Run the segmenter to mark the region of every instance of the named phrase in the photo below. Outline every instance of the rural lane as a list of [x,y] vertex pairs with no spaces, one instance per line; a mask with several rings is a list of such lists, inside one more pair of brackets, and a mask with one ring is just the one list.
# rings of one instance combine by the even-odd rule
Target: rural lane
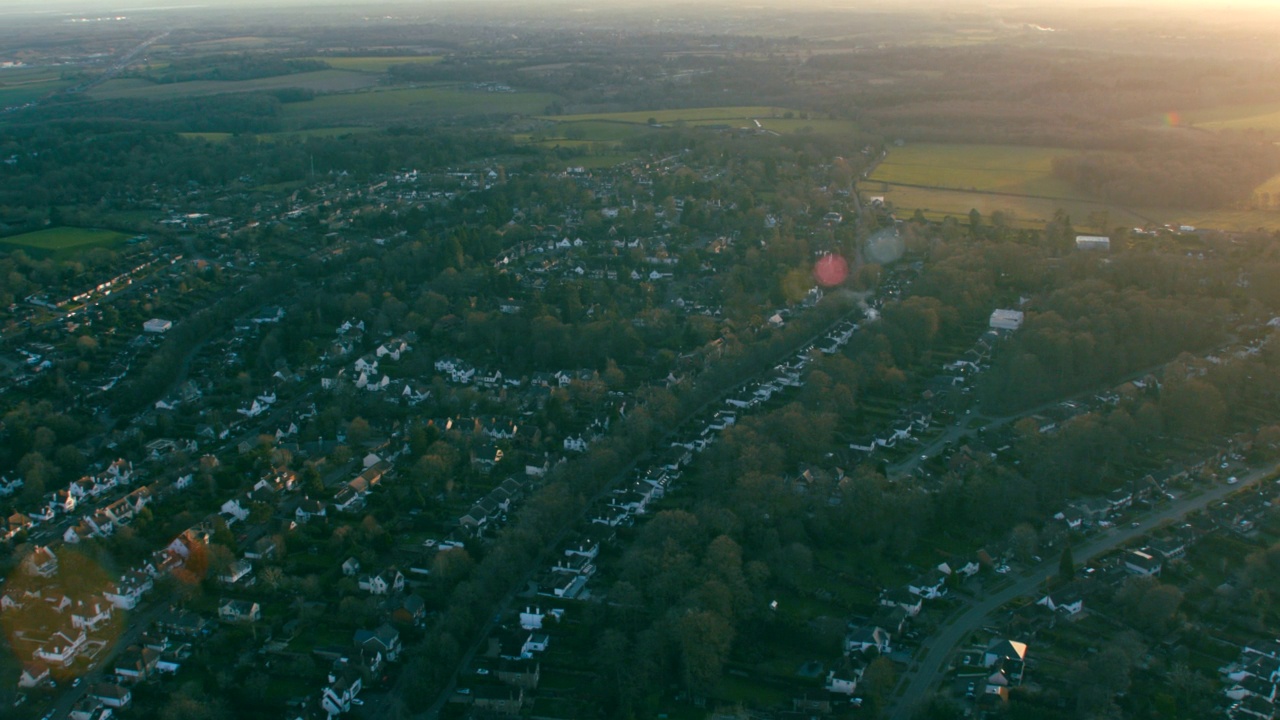
[[[1059,570],[1057,560],[1052,559],[1033,567],[1011,585],[976,601],[963,610],[937,635],[923,641],[928,650],[914,672],[909,672],[900,683],[902,691],[889,716],[893,720],[910,720],[928,691],[943,676],[945,663],[962,640],[975,630],[983,626],[990,614],[1011,601],[1035,591]],[[1250,472],[1235,485],[1219,484],[1198,495],[1189,495],[1174,501],[1168,506],[1146,515],[1134,526],[1114,527],[1072,548],[1076,563],[1082,564],[1144,535],[1164,523],[1179,519],[1256,483],[1280,470],[1280,464]]]

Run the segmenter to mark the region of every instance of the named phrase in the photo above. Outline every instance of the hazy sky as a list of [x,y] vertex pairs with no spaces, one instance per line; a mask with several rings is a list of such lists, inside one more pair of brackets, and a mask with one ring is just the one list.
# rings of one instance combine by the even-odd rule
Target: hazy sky
[[908,10],[914,7],[931,6],[953,10],[981,7],[992,9],[1023,9],[1040,5],[1052,8],[1145,7],[1161,8],[1201,6],[1222,13],[1234,8],[1271,8],[1280,10],[1280,0],[736,0],[707,0],[703,3],[693,0],[0,0],[0,11],[7,14],[116,13],[175,10],[189,8],[351,7],[355,6],[417,8],[452,5],[460,8],[500,4],[597,6],[622,5],[637,9],[677,5],[688,7],[692,5],[785,8],[859,10]]

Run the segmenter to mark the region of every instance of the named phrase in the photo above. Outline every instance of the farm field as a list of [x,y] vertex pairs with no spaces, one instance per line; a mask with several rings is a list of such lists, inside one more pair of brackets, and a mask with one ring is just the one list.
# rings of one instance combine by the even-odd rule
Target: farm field
[[314,56],[304,59],[324,62],[334,69],[362,72],[383,73],[391,66],[405,64],[432,64],[441,61],[443,56],[373,56],[351,57]]
[[39,99],[53,92],[70,86],[72,81],[61,79],[61,69],[48,67],[20,67],[0,69],[0,107],[18,105]]
[[1251,129],[1280,131],[1280,102],[1266,104],[1226,106],[1181,112],[1182,123],[1205,129]]
[[[352,126],[350,127],[332,127],[257,134],[253,136],[261,142],[271,142],[295,140],[311,137],[338,137],[344,135],[371,132],[373,128],[362,126]],[[203,139],[214,143],[226,141],[233,137],[233,133],[223,132],[187,132],[179,133],[182,137]]]
[[543,119],[564,123],[598,120],[646,125],[651,118],[662,124],[681,122],[691,124],[708,124],[746,122],[754,118],[774,118],[781,119],[788,109],[764,106],[735,106],[733,107],[711,107],[612,113],[603,113],[556,116],[544,116]]
[[1089,215],[1098,212],[1107,212],[1109,226],[1142,226],[1160,218],[1147,218],[1126,208],[1088,200],[1024,197],[958,190],[930,189],[890,185],[887,190],[881,191],[877,183],[863,184],[860,188],[863,197],[882,196],[893,204],[899,217],[908,217],[918,208],[929,220],[940,220],[949,215],[965,222],[971,209],[976,209],[987,219],[996,211],[1004,212],[1014,227],[1039,229],[1052,218],[1057,209],[1062,209],[1071,217],[1078,231],[1100,231],[1087,225]]
[[120,232],[91,228],[55,227],[0,239],[0,245],[27,250],[34,250],[41,254],[51,254],[83,249],[90,247],[108,247],[124,241],[130,236]]
[[873,189],[876,181],[892,184],[904,184],[978,192],[999,192],[1059,198],[1084,199],[1065,182],[1052,177],[1052,163],[1055,158],[1070,155],[1074,151],[1047,147],[1005,146],[947,144],[912,144],[901,148],[894,148],[870,176],[868,187]]
[[340,70],[322,70],[314,72],[302,73],[241,81],[209,81],[205,80],[177,83],[157,84],[135,79],[111,80],[89,92],[96,99],[160,99],[229,93],[264,91],[292,88],[310,89],[319,92],[335,92],[356,90],[374,86],[378,80],[370,74]]
[[533,92],[495,93],[462,89],[457,83],[417,88],[379,90],[323,96],[307,102],[286,104],[282,109],[282,117],[287,125],[294,127],[371,125],[391,125],[444,117],[485,114],[517,114],[530,115],[542,112],[558,98],[551,93]]

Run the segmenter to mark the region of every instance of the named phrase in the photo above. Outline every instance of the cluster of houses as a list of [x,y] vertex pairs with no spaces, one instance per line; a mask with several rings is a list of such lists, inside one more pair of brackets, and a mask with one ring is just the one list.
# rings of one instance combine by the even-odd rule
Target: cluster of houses
[[[139,488],[103,507],[95,507],[98,503],[120,489],[129,487],[137,479],[132,464],[123,460],[116,460],[103,471],[77,480],[64,489],[48,493],[36,508],[25,513],[16,511],[7,518],[0,534],[0,540],[11,540],[21,532],[29,533],[41,526],[69,517],[80,520],[65,532],[63,538],[74,537],[73,542],[90,535],[101,537],[109,536],[117,525],[127,525],[134,515],[151,501],[154,491],[151,487]],[[5,482],[11,487],[21,487],[24,482],[20,479]]]
[[1269,640],[1250,642],[1244,646],[1236,661],[1220,669],[1226,687],[1223,692],[1230,702],[1225,714],[1229,720],[1272,720],[1280,710],[1275,703],[1280,697],[1277,687],[1280,683],[1280,642]]

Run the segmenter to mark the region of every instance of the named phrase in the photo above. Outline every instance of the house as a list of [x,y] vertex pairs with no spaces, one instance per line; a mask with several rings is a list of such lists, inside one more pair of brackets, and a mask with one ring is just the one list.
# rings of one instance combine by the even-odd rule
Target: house
[[495,675],[499,681],[527,690],[533,690],[537,688],[540,678],[540,663],[535,659],[527,658],[512,660],[502,660],[497,667]]
[[996,639],[988,646],[983,655],[983,667],[990,669],[1001,669],[1009,676],[1021,680],[1024,665],[1028,647],[1025,643],[1003,639]]
[[353,641],[355,648],[377,650],[389,662],[395,662],[399,657],[402,649],[399,631],[387,623],[383,623],[375,630],[356,630]]
[[153,318],[144,322],[143,327],[145,333],[162,334],[171,329],[173,325],[172,321],[158,318]]
[[98,683],[90,686],[88,694],[100,701],[107,707],[117,710],[127,709],[131,706],[132,696],[129,689],[113,683]]
[[557,560],[555,566],[551,568],[553,572],[564,573],[569,573],[577,575],[592,575],[595,571],[595,567],[589,558],[581,555],[576,555]]
[[87,637],[83,628],[73,631],[68,628],[54,633],[33,652],[33,659],[51,666],[66,668],[70,666],[85,648],[87,643]]
[[837,667],[829,671],[824,682],[824,689],[829,692],[852,696],[856,691],[858,683],[863,673],[863,667],[859,664],[850,661],[846,659]]
[[1150,552],[1143,550],[1132,550],[1127,552],[1124,557],[1124,566],[1130,573],[1148,576],[1155,576],[1160,574],[1162,567],[1161,561]]
[[588,444],[582,436],[578,435],[564,438],[562,445],[564,450],[570,452],[584,452],[588,449]]
[[232,562],[224,572],[218,576],[218,580],[225,585],[235,585],[239,584],[248,585],[252,584],[253,565],[251,561],[242,558]]
[[923,597],[904,588],[895,588],[884,592],[878,601],[880,605],[886,607],[899,607],[911,617],[917,616],[922,608]]
[[326,517],[327,507],[325,502],[304,497],[299,503],[295,511],[295,520],[301,524],[304,524],[314,518],[321,518]]
[[344,485],[335,495],[333,499],[333,504],[335,509],[341,512],[354,512],[363,508],[364,503],[363,498],[357,490],[348,485]]
[[876,650],[881,654],[891,653],[891,637],[889,632],[879,626],[863,626],[853,630],[845,637],[844,651],[847,656],[856,653],[865,653],[872,649]]
[[19,678],[18,683],[18,687],[23,688],[33,688],[38,686],[50,679],[50,671],[49,666],[42,662],[31,662],[24,663],[22,673]]
[[1074,616],[1083,611],[1084,599],[1080,583],[1074,582],[1050,592],[1037,601],[1037,605],[1042,606],[1053,612],[1060,612],[1068,616]]
[[147,574],[134,571],[128,574],[118,583],[108,583],[103,592],[103,597],[119,610],[131,610],[135,608],[145,594],[153,588],[154,580]]
[[933,571],[923,575],[910,583],[907,587],[908,591],[925,599],[937,599],[947,595],[946,582],[948,575],[940,571]]
[[25,558],[22,564],[23,570],[29,574],[45,578],[50,578],[56,575],[58,570],[58,559],[51,549],[45,546],[36,546],[34,550]]
[[114,605],[106,599],[98,600],[92,599],[88,601],[76,601],[71,616],[72,624],[76,629],[83,628],[90,632],[96,631],[99,627],[112,619]]
[[360,575],[357,582],[358,588],[374,595],[383,595],[402,592],[404,588],[404,575],[396,569],[392,568],[375,575]]
[[523,705],[523,688],[513,685],[485,685],[474,688],[472,695],[473,699],[473,706],[479,710],[506,715],[518,715]]
[[327,683],[321,692],[321,708],[331,717],[345,713],[350,712],[354,700],[362,690],[362,679],[359,670],[345,658],[336,661],[327,676]]
[[236,522],[244,522],[249,516],[248,502],[247,498],[234,498],[222,504],[220,508],[220,514],[224,516],[228,521],[228,527]]
[[258,603],[241,600],[224,600],[218,607],[219,618],[227,622],[238,623],[252,623],[261,620],[261,609]]
[[113,716],[113,710],[105,706],[101,700],[87,694],[74,704],[68,715],[69,720],[110,720]]
[[145,680],[154,675],[161,655],[153,649],[134,645],[127,648],[115,661],[114,671],[121,683],[132,684]]
[[409,594],[399,601],[397,605],[390,611],[394,622],[417,625],[426,617],[424,598],[416,594]]
[[184,637],[195,638],[208,633],[210,621],[191,611],[171,609],[161,614],[155,621],[156,627],[161,631]]
[[532,631],[521,647],[521,657],[530,657],[536,653],[545,652],[549,646],[550,637],[547,633],[536,631]]
[[343,562],[341,567],[343,575],[347,577],[356,576],[359,572],[361,566],[358,560],[354,557],[350,557],[345,561]]
[[989,328],[996,329],[1015,331],[1020,328],[1024,320],[1024,313],[1021,311],[1006,309],[997,309],[992,312],[989,321]]

